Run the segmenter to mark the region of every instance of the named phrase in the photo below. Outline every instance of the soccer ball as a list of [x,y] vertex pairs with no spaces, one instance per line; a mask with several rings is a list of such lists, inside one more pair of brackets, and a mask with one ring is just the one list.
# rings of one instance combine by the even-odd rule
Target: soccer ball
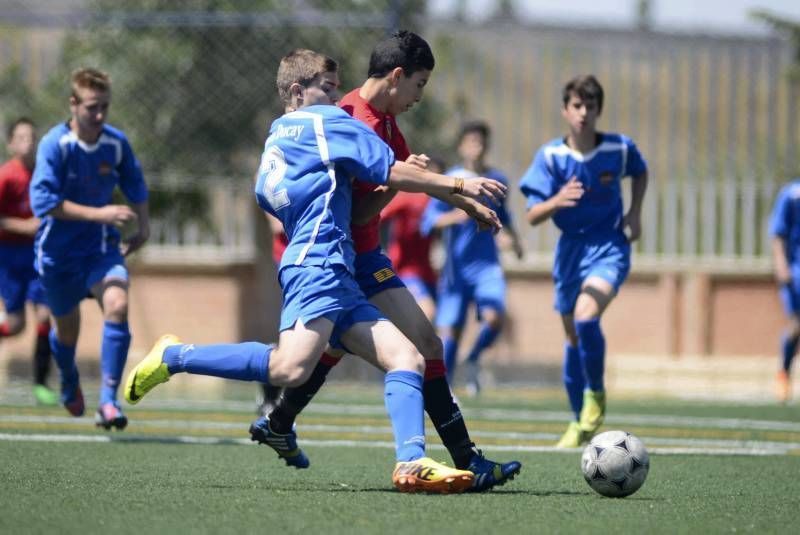
[[603,496],[612,497],[625,497],[634,493],[643,485],[649,470],[649,456],[641,440],[625,431],[608,431],[595,436],[584,450],[581,461],[581,466],[584,477],[590,487]]

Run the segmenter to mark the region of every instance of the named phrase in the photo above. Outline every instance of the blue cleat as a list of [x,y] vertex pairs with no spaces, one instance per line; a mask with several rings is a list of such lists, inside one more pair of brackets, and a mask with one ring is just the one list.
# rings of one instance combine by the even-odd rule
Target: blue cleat
[[304,469],[310,467],[310,461],[303,451],[297,446],[297,438],[294,425],[291,432],[286,434],[280,434],[276,433],[270,429],[269,421],[266,417],[262,416],[252,423],[249,430],[251,436],[251,440],[259,443],[268,445],[286,462],[287,466],[293,466],[298,469]]
[[508,480],[512,480],[521,471],[521,464],[517,461],[513,461],[506,463],[497,463],[485,458],[479,449],[476,454],[473,456],[467,469],[475,474],[474,482],[472,488],[467,492],[482,492],[490,490],[494,487],[504,485]]

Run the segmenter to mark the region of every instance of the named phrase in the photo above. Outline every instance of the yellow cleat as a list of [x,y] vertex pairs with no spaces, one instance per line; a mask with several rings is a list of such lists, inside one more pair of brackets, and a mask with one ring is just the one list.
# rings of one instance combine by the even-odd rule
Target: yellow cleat
[[160,337],[155,343],[153,347],[141,362],[131,370],[127,378],[124,391],[126,401],[131,404],[137,404],[141,398],[156,386],[169,380],[170,376],[167,366],[163,361],[163,354],[166,348],[173,345],[178,345],[182,343],[175,335],[168,334]]
[[791,384],[790,377],[787,371],[783,370],[779,370],[776,379],[776,395],[779,402],[785,404],[791,399]]
[[447,467],[427,457],[423,457],[412,461],[398,462],[395,467],[392,477],[393,484],[399,491],[408,493],[419,492],[438,493],[442,494],[461,493],[471,488],[474,480],[474,474],[469,471]]
[[606,405],[605,391],[593,391],[588,389],[584,391],[583,407],[580,413],[580,417],[579,421],[581,430],[592,435],[600,428],[604,420]]
[[586,432],[582,430],[579,422],[573,420],[569,425],[566,431],[555,447],[558,448],[577,448],[588,443],[592,436],[592,433]]

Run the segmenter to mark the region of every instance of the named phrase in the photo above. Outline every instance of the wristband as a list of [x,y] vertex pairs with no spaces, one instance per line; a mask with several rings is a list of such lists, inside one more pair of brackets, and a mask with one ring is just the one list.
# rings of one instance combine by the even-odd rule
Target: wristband
[[453,189],[452,190],[452,194],[459,194],[463,193],[464,187],[464,178],[456,177],[454,181]]

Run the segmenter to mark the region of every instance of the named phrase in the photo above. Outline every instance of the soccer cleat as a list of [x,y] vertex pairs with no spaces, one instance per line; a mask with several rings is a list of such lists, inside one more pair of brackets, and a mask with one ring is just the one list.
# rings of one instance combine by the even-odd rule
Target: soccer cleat
[[83,415],[85,411],[84,399],[81,388],[77,380],[73,383],[68,383],[62,382],[62,386],[61,401],[63,405],[70,414],[75,417],[79,417]]
[[448,467],[437,462],[427,457],[423,457],[412,461],[397,462],[392,475],[393,484],[401,492],[411,493],[416,492],[438,493],[442,494],[461,493],[472,488],[475,476],[472,472]]
[[102,427],[109,431],[113,427],[119,430],[123,430],[127,426],[128,420],[120,408],[116,403],[108,402],[99,407],[95,415],[95,423],[97,427]]
[[176,336],[169,334],[160,337],[155,343],[153,347],[141,362],[132,369],[127,378],[124,391],[126,401],[131,404],[136,404],[145,395],[157,385],[169,381],[170,375],[167,366],[163,361],[163,354],[166,348],[173,345],[178,345],[182,343]]
[[791,396],[791,383],[789,373],[785,370],[781,369],[777,374],[776,381],[776,397],[780,403],[787,403]]
[[304,469],[309,467],[310,461],[303,451],[297,446],[297,438],[294,425],[291,432],[286,434],[278,434],[271,430],[269,419],[263,416],[252,422],[249,431],[251,436],[251,440],[270,447],[286,462],[287,466],[293,466],[298,469]]
[[513,461],[506,463],[497,463],[485,458],[479,449],[478,452],[473,456],[467,469],[474,473],[474,479],[472,487],[468,490],[471,492],[482,492],[487,491],[496,486],[501,486],[518,475],[521,469],[521,464],[517,461]]
[[592,437],[592,433],[586,432],[582,430],[579,422],[573,420],[569,425],[566,431],[555,447],[558,448],[577,448],[588,443]]
[[580,415],[579,421],[581,430],[592,435],[600,428],[604,420],[606,406],[605,391],[594,391],[588,389],[584,391],[583,406]]
[[59,399],[58,395],[52,390],[45,385],[41,384],[36,384],[33,388],[33,393],[38,405],[47,406],[53,406],[58,405]]

